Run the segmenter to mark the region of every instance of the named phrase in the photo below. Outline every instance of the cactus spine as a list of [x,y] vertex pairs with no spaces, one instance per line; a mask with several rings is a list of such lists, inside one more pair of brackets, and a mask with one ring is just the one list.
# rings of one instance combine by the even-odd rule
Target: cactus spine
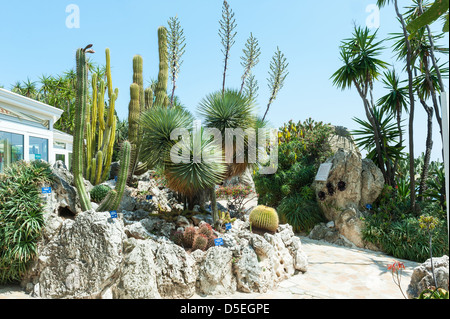
[[84,212],[91,209],[90,199],[85,188],[83,176],[83,155],[85,123],[88,97],[88,77],[87,73],[88,71],[86,59],[86,52],[92,53],[94,51],[88,49],[93,45],[88,45],[86,48],[77,50],[76,55],[76,72],[77,76],[76,89],[76,98],[74,132],[73,158],[72,163],[74,178],[74,182],[77,189],[80,200],[81,207]]
[[97,209],[97,211],[107,211],[116,210],[119,206],[123,196],[129,171],[131,154],[131,145],[129,141],[124,141],[122,145],[121,151],[120,162],[120,169],[115,189],[110,191],[102,202]]
[[[113,90],[112,82],[110,56],[110,51],[107,47],[105,51],[106,59],[106,82],[95,73],[92,76],[92,104],[87,116],[86,135],[86,165],[85,178],[91,181],[92,185],[97,185],[103,182],[107,179],[112,159],[117,119],[115,115],[115,102],[118,96],[118,89]],[[105,114],[106,110],[105,103],[105,96],[106,90],[108,93],[108,105],[107,114]]]
[[167,95],[168,71],[169,70],[168,63],[167,35],[167,29],[162,26],[158,28],[158,35],[159,57],[159,68],[158,81],[155,90],[155,106],[161,106],[168,107],[170,101]]

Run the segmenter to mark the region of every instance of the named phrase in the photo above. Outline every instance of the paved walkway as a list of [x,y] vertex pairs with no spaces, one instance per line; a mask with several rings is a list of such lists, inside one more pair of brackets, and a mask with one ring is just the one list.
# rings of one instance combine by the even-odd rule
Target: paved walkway
[[[264,294],[249,293],[237,293],[224,297],[204,297],[216,299],[405,299],[398,287],[393,282],[391,272],[387,270],[387,265],[392,263],[395,258],[373,251],[361,249],[355,249],[333,245],[323,241],[314,240],[301,236],[303,250],[308,257],[309,264],[307,273],[296,275],[280,283],[277,289]],[[0,287],[0,299],[28,299],[31,297],[26,294],[17,286]],[[403,272],[401,283],[404,294],[410,282],[410,277],[413,270],[419,263],[409,261],[398,260],[404,262],[406,268]],[[203,297],[196,295],[192,299],[203,299]]]

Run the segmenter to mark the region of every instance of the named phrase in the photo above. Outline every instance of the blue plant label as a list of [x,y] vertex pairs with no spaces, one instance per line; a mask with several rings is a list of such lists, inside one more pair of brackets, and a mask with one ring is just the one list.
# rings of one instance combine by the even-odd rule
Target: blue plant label
[[366,208],[369,210],[373,209],[372,208],[372,205],[370,204],[366,204]]
[[226,230],[230,230],[232,227],[231,223],[227,223],[226,225],[225,223]]
[[117,212],[118,211],[110,211],[111,218],[114,219],[118,217]]
[[218,238],[214,240],[215,246],[220,246],[224,245],[223,238]]
[[40,160],[41,158],[41,154],[35,154],[35,160]]
[[118,179],[118,176],[115,176],[114,180],[115,180],[116,183]]
[[51,187],[42,187],[42,194],[50,194],[51,192]]
[[146,195],[146,200],[152,200],[153,196],[151,195]]

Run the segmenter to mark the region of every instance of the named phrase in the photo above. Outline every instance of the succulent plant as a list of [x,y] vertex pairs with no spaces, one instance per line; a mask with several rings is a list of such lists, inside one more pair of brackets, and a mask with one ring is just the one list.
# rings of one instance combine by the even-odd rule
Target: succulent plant
[[184,236],[183,232],[179,231],[175,231],[172,235],[172,237],[171,238],[174,243],[178,245],[183,246],[183,242]]
[[213,234],[213,230],[211,225],[207,223],[205,223],[201,225],[200,226],[197,233],[200,234],[204,235],[208,238],[210,238]]
[[91,196],[91,200],[97,203],[100,203],[106,196],[111,189],[109,186],[102,184],[94,186],[90,193]]
[[318,196],[319,200],[324,201],[326,197],[326,196],[325,192],[321,191],[318,193]]
[[326,185],[326,187],[328,191],[328,195],[333,196],[335,192],[335,190],[333,184],[330,182],[329,181]]
[[259,205],[252,210],[249,216],[249,220],[253,228],[256,228],[273,232],[277,230],[279,223],[279,218],[277,213],[275,209],[273,208],[262,205]]
[[195,227],[191,227],[186,227],[184,233],[183,240],[183,244],[185,248],[191,248],[192,246],[196,235],[196,231]]
[[346,187],[346,183],[343,181],[339,181],[337,185],[338,190],[341,191],[345,191]]
[[192,247],[193,251],[199,249],[203,251],[205,250],[208,244],[208,237],[202,234],[197,234],[194,239]]

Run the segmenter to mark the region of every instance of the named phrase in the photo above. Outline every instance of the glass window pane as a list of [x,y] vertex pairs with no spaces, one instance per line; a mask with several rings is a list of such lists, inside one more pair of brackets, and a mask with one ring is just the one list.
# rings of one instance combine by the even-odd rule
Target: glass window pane
[[0,172],[2,172],[5,166],[14,162],[24,159],[24,137],[23,135],[6,132],[0,131]]
[[29,142],[29,156],[30,161],[37,160],[41,160],[48,161],[48,140],[46,139],[35,137],[31,137],[30,135]]
[[65,155],[63,154],[56,154],[55,156],[55,160],[58,161],[60,160],[61,161],[65,163]]

